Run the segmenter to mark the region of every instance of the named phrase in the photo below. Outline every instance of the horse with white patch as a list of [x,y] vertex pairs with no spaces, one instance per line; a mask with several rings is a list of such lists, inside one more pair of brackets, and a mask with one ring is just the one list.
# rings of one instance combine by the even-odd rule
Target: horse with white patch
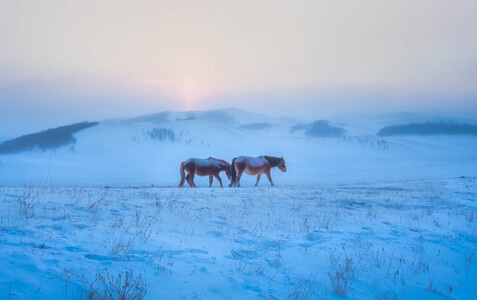
[[272,186],[274,186],[271,176],[270,172],[272,168],[276,167],[283,172],[286,172],[286,166],[285,161],[283,157],[265,156],[252,157],[248,156],[239,156],[232,160],[231,170],[231,174],[232,178],[229,187],[240,187],[240,180],[243,173],[244,172],[250,175],[257,175],[256,183],[255,186],[258,186],[259,181],[262,174],[266,174],[266,175]]
[[[209,157],[204,159],[194,158],[190,158],[186,160],[181,163],[180,168],[181,179],[178,187],[182,188],[186,180],[190,187],[196,187],[194,182],[194,178],[196,174],[200,176],[209,176],[209,187],[212,187],[213,177],[217,179],[220,184],[220,187],[224,187],[223,186],[222,180],[219,174],[220,172],[225,171],[226,175],[229,180],[231,179],[230,171],[231,165],[230,163],[222,159],[212,158],[214,157]],[[187,176],[184,174],[187,172]]]

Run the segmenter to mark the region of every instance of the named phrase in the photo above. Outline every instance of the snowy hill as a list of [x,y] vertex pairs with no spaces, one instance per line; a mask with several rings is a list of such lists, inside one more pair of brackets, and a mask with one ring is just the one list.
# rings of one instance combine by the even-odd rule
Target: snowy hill
[[[475,261],[477,198],[477,137],[470,135],[411,135],[377,136],[378,130],[386,126],[428,120],[319,120],[309,123],[283,118],[274,118],[232,109],[214,111],[166,112],[126,119],[105,120],[91,126],[65,126],[20,138],[35,150],[0,155],[0,236],[3,252],[0,261],[0,298],[16,299],[344,299],[415,299],[475,299],[477,266]],[[263,178],[258,188],[253,188],[255,177],[243,175],[240,188],[210,188],[206,177],[195,177],[198,189],[178,188],[180,162],[190,157],[220,157],[231,161],[234,156],[264,154],[285,157],[288,172],[272,171],[275,188]],[[67,133],[58,146],[42,148],[43,137],[51,137],[65,129]]]
[[[477,139],[473,136],[398,136],[382,137],[376,135],[378,128],[390,123],[381,124],[349,121],[336,123],[320,120],[309,124],[285,118],[275,118],[236,109],[177,112],[164,112],[132,118],[106,120],[75,133],[71,143],[57,147],[53,150],[42,149],[0,156],[1,181],[3,185],[32,185],[143,186],[176,186],[179,180],[179,163],[190,157],[218,157],[230,161],[238,155],[265,155],[284,156],[289,170],[285,175],[277,170],[272,171],[275,182],[282,185],[307,185],[330,181],[338,182],[359,181],[372,179],[417,178],[424,176],[475,176],[477,161]],[[197,178],[199,186],[206,186],[207,178]],[[246,176],[243,183],[252,185],[254,178]]]

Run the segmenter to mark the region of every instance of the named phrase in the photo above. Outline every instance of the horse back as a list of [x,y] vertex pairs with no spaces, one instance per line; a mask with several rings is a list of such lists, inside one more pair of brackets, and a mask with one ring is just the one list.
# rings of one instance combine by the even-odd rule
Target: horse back
[[234,164],[236,169],[242,172],[245,171],[247,174],[254,175],[266,172],[270,170],[271,166],[269,162],[262,156],[257,157],[243,156],[239,156],[241,157],[237,157]]

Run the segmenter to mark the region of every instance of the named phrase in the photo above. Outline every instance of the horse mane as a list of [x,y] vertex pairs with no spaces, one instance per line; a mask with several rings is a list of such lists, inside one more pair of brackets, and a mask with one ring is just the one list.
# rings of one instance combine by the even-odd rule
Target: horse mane
[[270,166],[274,167],[278,166],[282,161],[283,159],[282,157],[266,156],[262,156],[272,165]]

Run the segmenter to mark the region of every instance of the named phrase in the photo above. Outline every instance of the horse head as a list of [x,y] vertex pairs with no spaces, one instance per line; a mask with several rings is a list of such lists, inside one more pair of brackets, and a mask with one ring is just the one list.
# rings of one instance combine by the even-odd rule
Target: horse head
[[276,167],[283,172],[286,172],[286,166],[285,161],[283,157],[265,156],[263,156],[270,164],[272,167]]
[[222,160],[220,166],[221,164],[221,170],[224,171],[225,171],[226,175],[229,181],[230,179],[231,181],[231,164],[228,162],[224,160]]
[[218,165],[219,172],[221,171],[225,171],[226,175],[229,180],[231,179],[231,164],[228,162],[222,159],[220,159],[209,157],[209,159],[215,160],[215,161]]
[[282,157],[281,156],[278,166],[277,164],[278,169],[282,171],[282,172],[286,172],[287,170],[284,158]]

